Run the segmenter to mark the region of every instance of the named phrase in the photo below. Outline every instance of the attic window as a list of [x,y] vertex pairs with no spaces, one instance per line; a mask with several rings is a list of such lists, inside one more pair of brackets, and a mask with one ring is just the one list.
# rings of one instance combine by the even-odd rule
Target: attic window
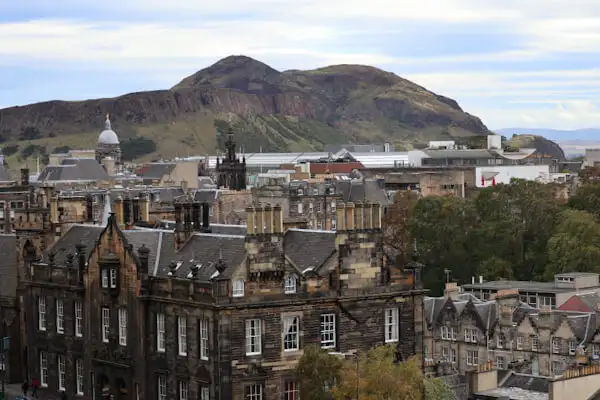
[[297,193],[300,197],[301,196],[305,193],[304,192],[302,188],[298,188],[300,189],[297,189]]
[[102,288],[108,289],[108,288],[112,289],[116,289],[117,287],[117,272],[116,268],[103,268],[101,271],[101,284]]
[[287,294],[292,294],[296,293],[297,287],[296,277],[292,275],[288,275],[285,277],[284,286],[284,293]]
[[244,280],[240,279],[236,280],[234,280],[232,284],[232,297],[243,297],[244,295]]

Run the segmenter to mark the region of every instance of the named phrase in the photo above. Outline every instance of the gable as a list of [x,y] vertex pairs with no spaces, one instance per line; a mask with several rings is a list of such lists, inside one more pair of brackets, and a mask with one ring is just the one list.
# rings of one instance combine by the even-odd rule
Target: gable
[[517,326],[517,332],[523,335],[529,336],[530,335],[534,335],[538,333],[536,328],[532,324],[530,319],[529,316],[525,316],[522,320]]
[[558,337],[564,339],[570,339],[575,337],[576,336],[569,325],[567,319],[563,319],[563,320],[555,331],[553,335],[553,336]]
[[591,312],[595,310],[593,310],[587,305],[583,302],[580,296],[575,295],[570,298],[558,308],[558,310],[565,311]]

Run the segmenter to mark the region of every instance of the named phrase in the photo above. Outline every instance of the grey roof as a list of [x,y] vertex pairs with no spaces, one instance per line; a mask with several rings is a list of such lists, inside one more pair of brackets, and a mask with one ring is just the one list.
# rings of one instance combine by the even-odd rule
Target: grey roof
[[2,279],[0,279],[0,296],[13,298],[16,297],[17,281],[17,272],[16,247],[17,245],[16,240],[16,236],[12,234],[0,234],[0,255],[2,253],[3,261],[0,265],[0,275]]
[[171,174],[175,168],[177,164],[175,163],[149,163],[136,170],[136,175],[148,179],[160,179],[167,175]]
[[500,290],[514,288],[518,289],[521,291],[534,291],[550,293],[558,293],[574,291],[576,289],[565,287],[561,288],[556,286],[555,282],[520,281],[502,280],[492,281],[481,283],[463,285],[463,289],[476,290],[480,289],[487,290]]
[[239,235],[246,235],[247,231],[247,225],[239,225],[217,224],[211,224],[210,227],[213,234]]
[[526,390],[544,393],[548,393],[549,389],[549,382],[548,378],[537,376],[525,374],[516,373],[512,370],[504,379],[500,386],[508,388],[508,387],[519,388]]
[[493,153],[486,149],[479,149],[457,150],[440,150],[424,149],[423,151],[429,158],[440,159],[476,159],[491,158],[495,158],[499,157],[495,152]]
[[[343,144],[341,145],[326,145],[323,152],[333,153],[337,153],[342,150],[346,150],[349,152],[385,152],[385,144],[366,144],[362,145],[358,144]],[[390,143],[390,151],[394,151],[394,146]]]
[[383,204],[386,204],[390,202],[388,197],[386,194],[384,183],[377,180],[368,179],[363,181],[358,180],[344,181],[336,181],[335,183],[336,189],[341,195],[344,202],[365,202],[363,201],[379,202]]
[[62,235],[46,253],[42,255],[42,261],[48,263],[48,254],[50,251],[54,252],[54,261],[56,266],[64,266],[68,254],[75,254],[76,250],[75,246],[79,244],[83,244],[86,246],[88,254],[95,247],[99,237],[104,228],[103,226],[82,225],[73,225],[67,232]]
[[330,231],[314,230],[288,229],[285,235],[284,242],[284,250],[287,257],[302,271],[311,267],[318,269],[335,251],[335,232]]
[[215,189],[200,189],[195,191],[194,196],[194,201],[199,202],[207,202],[212,204],[213,201],[217,198],[219,191]]
[[47,181],[53,182],[60,181],[94,181],[107,180],[109,177],[105,169],[94,159],[81,159],[69,158],[62,160],[61,165],[55,166],[47,166],[43,169],[38,178],[38,181],[42,182]]

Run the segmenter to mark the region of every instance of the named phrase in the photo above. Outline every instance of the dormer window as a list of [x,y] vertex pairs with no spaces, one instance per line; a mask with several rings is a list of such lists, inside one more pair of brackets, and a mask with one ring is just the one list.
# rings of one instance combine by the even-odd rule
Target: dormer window
[[302,188],[298,188],[300,189],[297,189],[297,193],[300,197],[301,196],[305,193],[304,192]]
[[232,297],[243,297],[244,295],[244,280],[240,279],[236,280],[234,280],[232,284]]
[[102,288],[107,289],[116,289],[118,284],[117,273],[117,268],[101,268],[101,282]]
[[296,293],[297,288],[296,281],[296,277],[292,275],[288,275],[285,277],[284,286],[284,293],[287,294],[292,294]]

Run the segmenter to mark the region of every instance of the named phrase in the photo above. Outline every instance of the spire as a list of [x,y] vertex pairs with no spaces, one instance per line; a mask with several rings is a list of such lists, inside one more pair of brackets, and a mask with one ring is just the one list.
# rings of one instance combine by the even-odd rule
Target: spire
[[110,197],[108,193],[105,194],[104,203],[104,207],[102,219],[102,226],[105,226],[104,227],[108,225],[108,220],[110,216],[112,213],[110,201]]
[[112,130],[111,127],[110,115],[107,111],[105,125],[105,130]]

